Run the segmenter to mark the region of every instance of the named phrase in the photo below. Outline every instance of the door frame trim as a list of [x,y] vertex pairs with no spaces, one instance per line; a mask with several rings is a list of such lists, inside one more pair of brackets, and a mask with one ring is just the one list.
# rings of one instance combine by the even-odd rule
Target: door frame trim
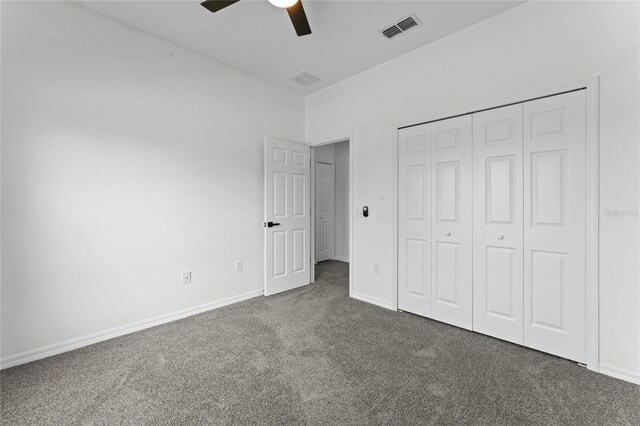
[[[354,250],[353,245],[354,214],[353,207],[353,201],[354,193],[353,188],[354,184],[353,179],[354,160],[353,149],[353,131],[334,137],[306,143],[311,149],[310,161],[312,165],[315,164],[315,148],[322,146],[346,141],[349,145],[349,219],[349,296],[353,298],[354,278],[354,268],[352,267]],[[311,176],[311,186],[312,190],[310,207],[311,211],[311,243],[312,247],[311,254],[311,283],[315,282],[315,166]],[[335,237],[334,239],[334,255],[335,253]],[[335,179],[334,181],[334,192],[335,190]],[[334,166],[334,174],[335,172],[335,164]]]
[[586,89],[586,118],[587,124],[586,137],[586,272],[586,361],[588,370],[599,372],[599,84],[600,76],[508,96],[452,110],[439,112],[395,123],[393,127],[393,176],[392,197],[395,201],[393,212],[394,225],[393,232],[392,309],[398,310],[398,211],[399,193],[398,189],[399,131],[402,128],[494,108],[582,89]]

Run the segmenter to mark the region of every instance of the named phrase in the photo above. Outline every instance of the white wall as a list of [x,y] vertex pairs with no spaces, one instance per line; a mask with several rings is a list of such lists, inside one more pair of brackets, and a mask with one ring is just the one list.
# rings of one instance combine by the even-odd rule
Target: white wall
[[[370,218],[355,217],[352,267],[354,271],[354,292],[384,305],[392,303],[392,282],[394,211],[394,164],[393,123],[579,80],[599,75],[601,79],[600,104],[600,206],[602,211],[600,226],[600,361],[604,366],[622,371],[640,378],[640,330],[639,217],[632,213],[622,217],[605,215],[606,210],[638,209],[640,191],[639,162],[640,67],[639,62],[639,4],[635,2],[530,2],[481,23],[308,96],[306,100],[307,141],[328,139],[333,135],[354,132],[351,148],[354,158],[354,210],[366,204],[370,207]],[[373,273],[373,262],[381,262],[380,274]]]
[[334,258],[343,261],[349,261],[349,157],[349,141],[345,141],[334,144],[334,166],[335,188],[335,237]]
[[[2,82],[2,232],[1,354],[3,358],[40,347],[225,298],[261,292],[263,282],[263,138],[268,135],[296,141],[304,138],[304,99],[298,95],[66,3],[34,2],[1,3]],[[181,285],[181,271],[193,270],[193,284]],[[244,260],[244,272],[234,273],[234,260]]]

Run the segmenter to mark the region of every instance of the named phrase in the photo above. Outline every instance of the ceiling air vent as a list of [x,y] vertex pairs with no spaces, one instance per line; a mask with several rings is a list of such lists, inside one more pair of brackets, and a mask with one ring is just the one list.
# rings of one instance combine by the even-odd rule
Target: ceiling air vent
[[295,82],[306,87],[310,86],[322,80],[318,77],[305,71],[303,71],[290,78],[290,80]]
[[421,21],[414,15],[416,14],[411,14],[386,27],[379,31],[385,38],[390,39],[402,34],[407,31],[418,26],[422,25]]
[[391,26],[382,30],[382,34],[386,37],[390,39],[398,35],[402,34],[402,30],[398,27],[395,25]]

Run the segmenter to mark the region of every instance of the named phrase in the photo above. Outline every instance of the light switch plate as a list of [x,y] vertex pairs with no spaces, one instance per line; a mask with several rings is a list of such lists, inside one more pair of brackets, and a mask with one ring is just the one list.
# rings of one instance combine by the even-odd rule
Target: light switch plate
[[191,271],[187,271],[182,273],[182,283],[185,284],[190,284],[191,282]]

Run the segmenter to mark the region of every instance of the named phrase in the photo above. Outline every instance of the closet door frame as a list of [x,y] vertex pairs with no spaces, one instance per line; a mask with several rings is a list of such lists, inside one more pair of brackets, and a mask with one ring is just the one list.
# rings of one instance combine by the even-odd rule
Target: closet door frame
[[393,199],[395,200],[393,249],[394,254],[391,310],[398,310],[398,162],[399,130],[404,128],[514,104],[578,90],[586,90],[586,121],[587,125],[586,140],[586,203],[587,207],[586,218],[586,325],[586,365],[589,370],[599,372],[599,366],[599,75],[588,79],[528,92],[515,94],[477,104],[440,112],[395,123],[392,128],[394,148],[393,152],[394,156],[393,161],[394,172]]

